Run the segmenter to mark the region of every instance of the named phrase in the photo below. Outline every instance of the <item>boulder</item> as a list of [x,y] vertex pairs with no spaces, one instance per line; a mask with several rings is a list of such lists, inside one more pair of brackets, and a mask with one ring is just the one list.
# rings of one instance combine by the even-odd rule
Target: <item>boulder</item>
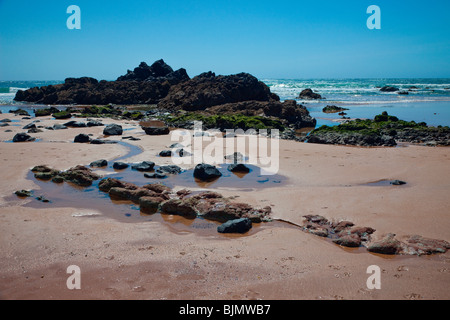
[[161,210],[163,213],[170,214],[179,215],[183,216],[187,218],[194,218],[198,215],[193,205],[187,201],[179,199],[170,199],[162,204],[161,206]]
[[228,166],[228,170],[232,172],[248,173],[250,172],[250,168],[245,165],[241,163],[238,164],[234,163],[235,164],[231,164]]
[[157,196],[144,196],[139,198],[139,202],[140,210],[145,213],[153,213],[157,211],[159,207],[165,200],[163,197]]
[[59,130],[68,129],[68,127],[64,125],[60,124],[54,124],[53,127],[50,127],[54,130]]
[[78,165],[66,171],[58,173],[65,181],[71,182],[77,185],[82,186],[90,186],[94,180],[99,180],[100,176],[92,172],[92,170],[84,166]]
[[313,90],[309,88],[302,90],[298,97],[299,99],[308,100],[323,99],[321,95],[313,92]]
[[242,219],[238,219],[230,220],[222,224],[217,227],[217,231],[220,233],[244,233],[248,231],[252,228],[252,222],[250,219],[246,218],[240,218]]
[[64,123],[64,126],[69,127],[78,128],[82,128],[87,127],[87,126],[85,122],[72,120],[73,121],[71,121]]
[[134,170],[141,171],[152,171],[155,165],[155,163],[150,161],[143,161],[143,162],[136,164],[134,164],[130,167]]
[[342,246],[349,247],[357,247],[361,246],[361,239],[359,235],[357,234],[347,234],[349,235],[344,235],[338,238],[333,240],[333,242]]
[[113,164],[113,168],[117,170],[121,170],[129,167],[130,166],[126,163],[122,162],[114,162]]
[[242,73],[224,76],[222,75],[217,76],[212,72],[205,72],[189,80],[180,83],[171,87],[167,95],[158,103],[158,107],[162,109],[171,110],[181,109],[189,111],[205,110],[207,108],[214,106],[245,101],[264,101],[279,100],[278,96],[270,92],[269,87],[250,74],[246,73]]
[[161,173],[174,174],[178,174],[182,172],[182,168],[176,165],[163,165],[165,166],[160,166],[156,171],[156,172]]
[[148,184],[143,186],[143,188],[145,188],[151,190],[156,193],[166,193],[171,191],[172,190],[171,188],[160,183],[151,183],[153,184]]
[[105,135],[122,135],[123,131],[122,126],[117,124],[109,124],[104,128],[103,133]]
[[101,122],[96,120],[89,120],[86,125],[88,127],[103,126],[105,125]]
[[17,133],[13,138],[13,142],[28,142],[36,140],[36,138],[32,137],[26,133]]
[[15,194],[19,197],[31,197],[33,193],[31,192],[33,191],[25,190],[17,190],[19,191],[15,191]]
[[391,86],[384,86],[379,90],[382,92],[394,92],[399,91],[399,88]]
[[90,142],[90,136],[86,134],[80,133],[82,134],[79,134],[74,138],[74,142],[77,143],[85,143]]
[[367,250],[370,252],[378,253],[383,254],[399,254],[402,249],[402,245],[400,241],[396,239],[395,238],[395,234],[390,233],[380,240],[369,243]]
[[148,136],[149,135],[168,135],[170,131],[168,127],[142,127],[142,128]]
[[156,173],[150,173],[152,174],[146,173],[145,172],[144,177],[152,179],[163,179],[167,178],[167,174],[158,172],[154,172]]
[[444,240],[439,240],[435,239],[425,238],[419,235],[411,235],[413,236],[408,236],[404,242],[406,246],[405,253],[409,254],[418,255],[427,255],[435,253],[445,253],[450,247],[450,243]]
[[[341,107],[340,107],[333,105],[328,105],[321,110],[325,113],[337,113],[339,112],[341,116],[341,112],[349,109]],[[343,115],[346,113],[342,114]]]
[[139,187],[135,185],[130,183],[120,181],[120,180],[113,178],[108,178],[110,177],[103,179],[99,182],[99,189],[104,192],[109,192],[110,189],[114,187],[118,187],[123,188],[134,190],[138,188]]
[[216,179],[222,176],[221,172],[214,166],[207,164],[201,163],[203,164],[198,164],[195,168],[193,173],[194,177],[200,180],[204,181],[208,181]]
[[161,157],[171,157],[172,155],[172,151],[170,150],[164,150],[160,152],[159,155]]
[[90,166],[93,167],[104,167],[108,165],[108,164],[107,160],[101,159],[102,160],[97,160],[90,163]]

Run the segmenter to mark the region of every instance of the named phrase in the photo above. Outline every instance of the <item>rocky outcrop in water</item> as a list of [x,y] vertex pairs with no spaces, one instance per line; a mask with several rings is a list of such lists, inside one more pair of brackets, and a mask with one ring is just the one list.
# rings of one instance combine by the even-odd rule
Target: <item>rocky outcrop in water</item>
[[307,100],[314,100],[323,99],[323,98],[320,94],[313,92],[313,90],[309,88],[308,88],[306,89],[305,89],[300,93],[298,98],[300,99]]
[[90,77],[74,78],[67,78],[63,84],[45,86],[32,88],[24,91],[20,90],[16,93],[15,100],[43,104],[59,104],[63,105],[72,104],[87,105],[94,104],[105,105],[110,103],[119,104],[154,104],[158,102],[167,95],[171,86],[190,79],[184,69],[175,71],[162,60],[159,60],[150,66],[143,62],[133,71],[128,71],[126,75],[120,77],[115,81],[98,80]]
[[167,110],[175,110],[180,109],[190,111],[204,110],[210,107],[220,105],[245,101],[279,101],[279,97],[275,94],[271,93],[269,87],[250,74],[246,73],[225,76],[221,75],[217,76],[212,72],[205,72],[187,81],[178,84],[172,87],[167,96],[158,103],[158,107]]
[[312,131],[307,138],[307,141],[311,143],[348,145],[363,146],[395,146],[399,142],[405,142],[421,144],[428,146],[446,146],[450,145],[450,128],[441,126],[435,127],[427,126],[427,123],[417,123],[413,121],[403,121],[394,116],[388,115],[387,111],[375,116],[373,120],[369,119],[364,120],[358,119],[344,122],[337,126],[323,126]]

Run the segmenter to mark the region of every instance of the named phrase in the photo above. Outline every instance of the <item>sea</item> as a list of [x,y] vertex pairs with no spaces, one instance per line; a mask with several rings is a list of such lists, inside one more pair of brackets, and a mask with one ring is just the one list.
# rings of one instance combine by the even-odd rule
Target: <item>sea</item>
[[[388,78],[386,79],[260,79],[270,88],[271,92],[276,93],[282,101],[289,99],[293,99],[307,108],[312,116],[317,119],[317,127],[324,125],[337,125],[346,118],[355,119],[364,119],[371,118],[384,111],[401,119],[409,121],[424,122],[431,126],[450,126],[450,78],[404,78],[398,79]],[[32,114],[34,108],[44,107],[42,106],[13,101],[16,91],[36,87],[59,84],[65,81],[0,81],[0,109],[3,113],[20,108],[28,110]],[[324,98],[320,100],[302,100],[298,98],[301,90],[309,88]],[[348,109],[345,115],[323,113],[322,109],[328,105],[334,105]],[[399,94],[395,92],[381,92],[380,88],[387,85],[396,87],[403,91],[409,94]]]

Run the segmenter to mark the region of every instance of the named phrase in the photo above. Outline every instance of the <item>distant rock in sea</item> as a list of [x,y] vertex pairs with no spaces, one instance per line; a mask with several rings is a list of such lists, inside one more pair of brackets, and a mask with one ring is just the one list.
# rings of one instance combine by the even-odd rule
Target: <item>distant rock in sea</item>
[[[99,80],[90,77],[74,78],[67,78],[63,84],[35,87],[24,91],[20,89],[13,100],[52,105],[66,105],[70,104],[87,105],[95,105],[156,104],[159,111],[172,113],[181,110],[192,112],[204,112],[213,115],[236,115],[243,114],[250,117],[263,117],[266,122],[281,120],[283,129],[292,126],[294,130],[306,127],[315,127],[316,120],[310,117],[308,110],[294,100],[288,100],[281,103],[279,96],[271,92],[267,85],[252,75],[244,72],[231,75],[216,75],[213,71],[205,72],[191,79],[184,68],[175,71],[161,59],[155,62],[150,66],[143,62],[132,71],[128,70],[125,75],[118,77],[116,81]],[[168,128],[154,130],[152,127],[142,126],[147,135],[153,135],[169,134]],[[66,117],[70,117],[70,112],[60,112],[55,108],[44,109],[42,116],[51,114]],[[320,95],[309,89],[305,89],[300,96],[310,99],[323,99]],[[94,114],[112,111],[106,107],[99,108],[92,106],[85,109],[85,113],[93,109],[102,111]],[[227,128],[238,129],[234,127],[227,127],[232,123],[226,122]],[[247,119],[250,124],[254,119]],[[256,121],[261,122],[261,118]]]
[[311,100],[319,99],[323,99],[321,95],[317,93],[313,92],[313,90],[309,88],[308,88],[306,89],[305,89],[300,93],[298,98],[300,99]]
[[158,102],[166,96],[171,86],[190,79],[185,69],[180,69],[174,72],[162,59],[149,66],[144,61],[133,71],[128,71],[126,75],[120,77],[115,81],[98,80],[90,77],[72,78],[67,78],[64,84],[52,85],[40,87],[36,87],[26,90],[19,90],[16,94],[14,100],[52,105],[82,104],[86,105],[93,104],[105,105],[110,103],[119,104],[154,104]]

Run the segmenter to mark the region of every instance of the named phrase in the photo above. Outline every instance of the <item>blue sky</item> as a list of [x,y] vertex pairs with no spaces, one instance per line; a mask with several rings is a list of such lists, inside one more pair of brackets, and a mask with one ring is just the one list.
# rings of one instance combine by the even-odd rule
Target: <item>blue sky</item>
[[[343,1],[282,1],[208,0],[186,1],[162,0],[129,1],[57,0],[34,1],[0,0],[0,80],[62,80],[67,77],[91,76],[100,79],[113,80],[144,61],[149,63],[162,58],[175,69],[184,67],[191,77],[210,70],[220,74],[248,72],[259,78],[333,78],[450,77],[450,0],[410,1],[359,0]],[[81,30],[70,30],[66,27],[67,7],[74,4],[81,8]],[[370,30],[366,27],[367,9],[373,3],[381,8],[381,30]]]

